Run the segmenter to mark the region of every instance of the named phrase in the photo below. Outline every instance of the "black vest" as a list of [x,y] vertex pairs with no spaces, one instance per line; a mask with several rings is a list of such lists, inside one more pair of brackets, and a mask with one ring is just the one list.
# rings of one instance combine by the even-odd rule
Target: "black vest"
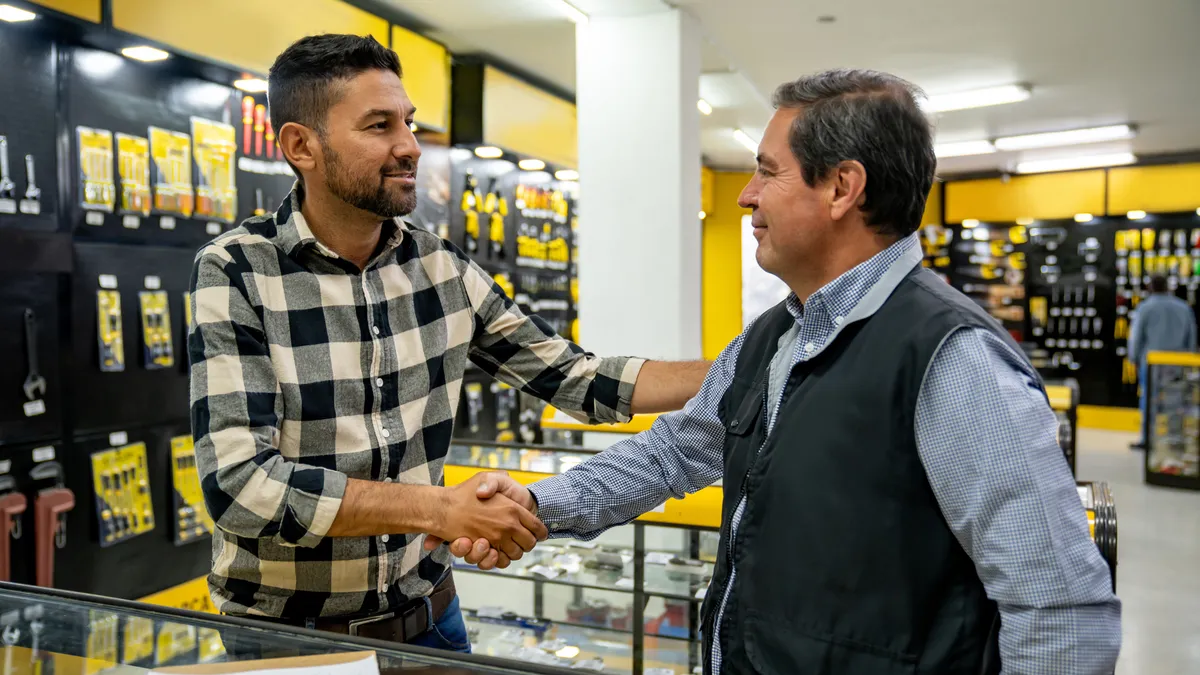
[[[795,322],[782,304],[765,313],[747,334],[730,388],[721,403],[720,415],[726,429],[723,514],[720,549],[714,577],[702,609],[706,672],[710,672],[712,627],[734,563],[738,573],[721,623],[722,673],[777,675],[979,675],[1000,670],[995,646],[999,617],[971,562],[942,517],[916,448],[914,419],[917,399],[928,365],[944,339],[959,327],[981,327],[996,333],[1020,352],[1006,332],[976,304],[918,265],[873,316],[848,324],[823,352],[792,369],[774,428],[766,435],[766,391],[771,361],[779,339]],[[730,560],[729,536],[732,516],[743,494],[748,497]]]

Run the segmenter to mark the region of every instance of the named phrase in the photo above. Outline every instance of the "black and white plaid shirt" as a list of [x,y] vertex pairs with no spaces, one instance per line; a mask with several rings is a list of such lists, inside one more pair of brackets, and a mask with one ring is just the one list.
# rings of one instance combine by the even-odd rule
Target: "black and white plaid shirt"
[[341,504],[348,478],[440,486],[468,359],[499,380],[544,399],[560,409],[595,422],[626,421],[641,359],[597,358],[556,335],[540,318],[525,316],[481,268],[446,241],[398,221],[386,223],[379,250],[363,272],[315,239],[300,211],[302,192],[298,185],[276,214],[251,219],[199,250],[192,279],[193,326],[190,335],[192,424],[204,498],[216,523],[209,586],[218,609],[225,613],[301,618],[382,611],[429,592],[450,565],[446,546],[426,554],[422,535],[337,538],[325,536]]

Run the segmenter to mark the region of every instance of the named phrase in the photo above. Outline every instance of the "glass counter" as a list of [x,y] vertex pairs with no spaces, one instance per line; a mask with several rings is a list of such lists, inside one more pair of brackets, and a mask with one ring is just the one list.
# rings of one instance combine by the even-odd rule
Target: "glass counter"
[[[419,672],[435,675],[514,675],[520,673],[566,675],[569,671],[548,662],[513,661],[508,653],[489,656],[512,641],[501,626],[472,631],[488,640],[481,654],[465,655],[320,632],[245,619],[164,608],[133,602],[0,582],[0,637],[4,646],[5,675],[66,675],[137,674],[160,668],[272,658],[313,656],[375,651],[380,673]],[[526,648],[529,655],[538,648],[536,643]]]
[[1144,474],[1146,483],[1181,488],[1200,489],[1200,354],[1188,352],[1150,352],[1146,357],[1148,375],[1143,385],[1146,389],[1147,408],[1143,426],[1145,442]]

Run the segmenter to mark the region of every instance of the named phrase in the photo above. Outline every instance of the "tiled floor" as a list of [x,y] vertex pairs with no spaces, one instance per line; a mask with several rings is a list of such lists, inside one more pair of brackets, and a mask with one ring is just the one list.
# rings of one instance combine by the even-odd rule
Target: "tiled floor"
[[1142,453],[1128,450],[1134,434],[1081,430],[1078,441],[1079,455],[1077,474],[1080,480],[1104,480],[1111,485],[1117,510],[1119,552],[1117,592],[1123,603],[1123,647],[1117,670],[1117,675],[1200,675],[1200,492],[1146,486],[1142,479]]

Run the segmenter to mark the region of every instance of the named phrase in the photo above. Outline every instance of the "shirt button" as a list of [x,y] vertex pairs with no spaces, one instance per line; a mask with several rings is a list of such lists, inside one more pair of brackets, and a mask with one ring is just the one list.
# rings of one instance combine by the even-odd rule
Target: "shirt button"
[[385,582],[382,586],[382,592],[386,593],[388,591],[389,585],[386,583]]
[[844,317],[840,316],[834,318],[834,321],[835,325],[840,326],[843,322],[844,321]]
[[382,435],[386,438],[390,436],[390,432],[388,429],[384,428],[382,431]]
[[376,386],[380,388],[384,387],[384,380],[381,378],[377,378],[375,382]]
[[386,534],[381,536],[381,539],[383,543],[387,543],[389,540],[389,535]]
[[813,352],[816,348],[816,347],[815,343],[810,342],[805,345],[805,351],[809,353]]
[[372,326],[372,331],[376,336],[380,335],[380,328],[376,325],[377,326]]

